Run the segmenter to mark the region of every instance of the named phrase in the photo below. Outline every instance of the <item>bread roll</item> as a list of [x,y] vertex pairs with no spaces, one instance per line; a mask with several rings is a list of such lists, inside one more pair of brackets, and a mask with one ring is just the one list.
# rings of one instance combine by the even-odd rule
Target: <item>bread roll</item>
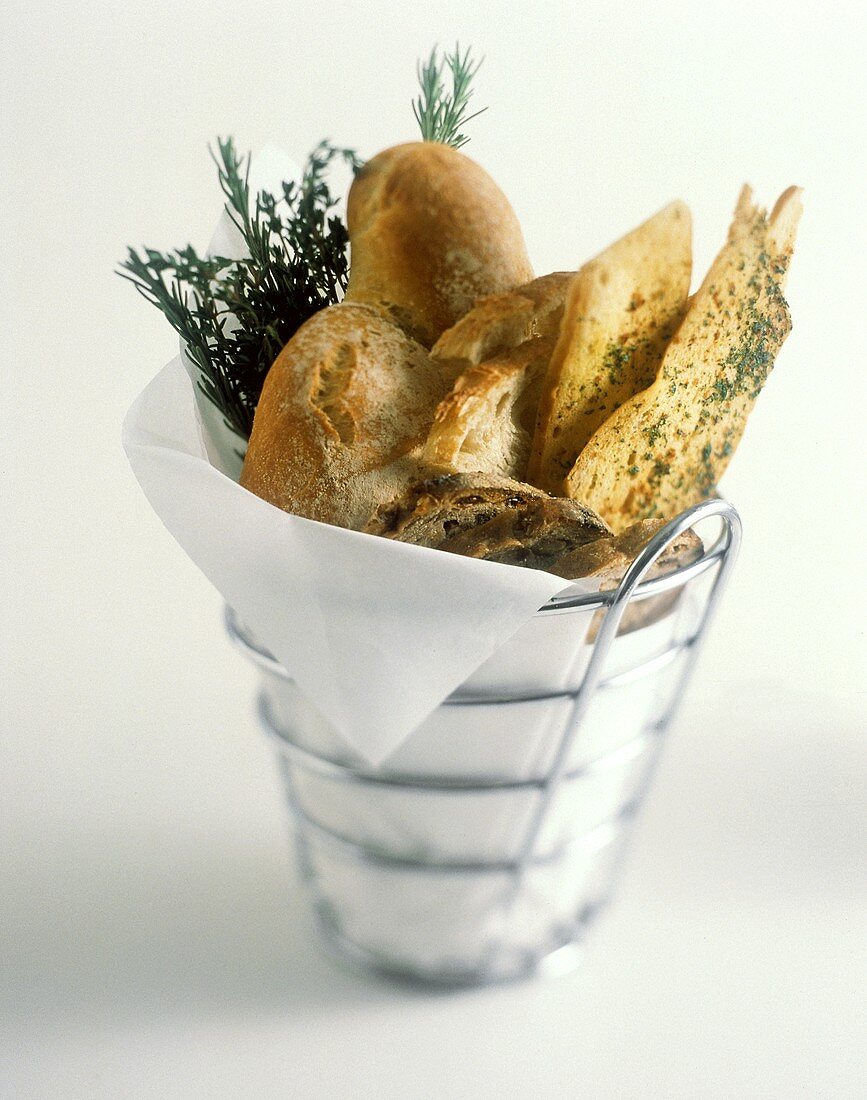
[[440,360],[458,359],[474,365],[506,352],[533,338],[556,337],[559,332],[567,292],[576,272],[555,272],[535,279],[508,292],[489,296],[480,300],[448,330],[444,332],[432,349],[432,354]]
[[366,532],[490,561],[508,550],[521,558],[509,562],[546,569],[561,555],[611,533],[599,517],[575,501],[553,497],[529,485],[480,473],[439,475],[415,484],[398,498],[377,511],[365,527]]
[[552,337],[531,340],[471,367],[461,374],[452,390],[439,405],[434,416],[434,422],[423,450],[423,458],[431,464],[460,472],[479,471],[524,480],[542,384],[555,343]]
[[[615,537],[595,513],[574,501],[549,495],[529,485],[481,473],[440,475],[416,482],[392,502],[379,508],[364,528],[369,533],[489,561],[545,570],[570,580],[594,579],[602,591],[616,588],[636,556],[665,524],[658,520],[641,521]],[[673,610],[681,596],[680,588],[629,605],[617,632],[623,635],[659,620]],[[693,563],[702,555],[704,545],[692,530],[679,535],[660,555],[646,578],[662,576]],[[605,612],[594,614],[586,640],[594,641]]]
[[342,303],[315,314],[292,337],[267,375],[256,413],[240,484],[280,508],[305,517],[347,527],[357,527],[367,519],[376,504],[391,499],[421,473],[417,455],[437,405],[453,380],[444,364],[432,362],[428,352],[370,306]]
[[[568,579],[596,580],[601,591],[612,590],[619,585],[628,568],[654,535],[666,524],[660,520],[644,520],[634,524],[618,536],[601,539],[563,555],[549,570]],[[682,587],[643,600],[631,602],[624,613],[618,629],[619,636],[650,625],[674,610],[683,593]],[[688,530],[680,535],[665,549],[645,576],[646,580],[672,573],[697,561],[703,553],[703,543],[693,530]],[[599,611],[593,618],[586,640],[591,643],[595,640],[605,612]]]
[[[619,584],[629,566],[648,543],[666,524],[661,520],[644,520],[632,525],[619,535],[599,539],[563,555],[549,571],[568,579],[597,578],[603,591],[613,588]],[[646,579],[666,574],[697,561],[703,551],[702,540],[690,529],[676,538],[662,553],[646,575]]]
[[345,301],[372,305],[383,311],[412,338],[428,347],[471,308],[477,298],[511,289],[533,278],[519,222],[503,193],[482,168],[452,147],[429,141],[399,145],[380,153],[365,164],[353,182],[348,199],[347,221],[351,245],[351,270]]

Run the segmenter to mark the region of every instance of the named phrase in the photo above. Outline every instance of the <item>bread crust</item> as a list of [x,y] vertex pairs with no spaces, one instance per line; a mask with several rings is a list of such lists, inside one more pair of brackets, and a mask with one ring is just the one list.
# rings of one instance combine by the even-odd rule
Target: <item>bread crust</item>
[[527,478],[551,492],[562,493],[564,480],[593,433],[622,403],[654,381],[666,346],[684,314],[691,278],[691,216],[686,204],[674,201],[581,268],[570,285],[560,335],[543,382]]
[[[615,589],[637,555],[664,525],[663,521],[648,520],[637,523],[615,537],[597,515],[575,501],[554,497],[527,484],[478,472],[457,474],[443,474],[417,481],[392,501],[377,510],[363,529],[369,533],[488,561],[545,570],[567,579],[596,579],[601,590]],[[630,605],[623,616],[618,633],[625,634],[657,621],[674,610],[682,591],[674,590]],[[694,532],[686,531],[664,550],[647,576],[662,576],[697,561],[704,549],[701,541]],[[587,641],[595,640],[604,612],[593,615]]]
[[240,480],[241,485],[280,508],[305,517],[347,527],[356,527],[368,517],[375,503],[391,498],[421,472],[418,453],[437,405],[452,380],[443,364],[432,361],[427,351],[369,306],[343,303],[315,313],[292,337],[266,376]]
[[484,298],[464,317],[442,335],[432,350],[434,358],[464,367],[454,387],[438,407],[423,453],[426,462],[457,471],[482,471],[524,480],[542,383],[560,328],[566,294],[575,272],[557,272],[539,278],[509,293]]
[[[666,523],[661,520],[644,520],[634,524],[617,536],[598,540],[563,557],[552,571],[570,579],[596,579],[601,591],[613,590],[619,585],[628,568],[650,540]],[[681,598],[683,589],[677,588],[628,605],[621,619],[617,635],[626,634],[653,624],[672,612]],[[699,559],[704,551],[702,540],[691,529],[680,535],[666,547],[643,579],[651,579],[669,574],[686,567]],[[606,613],[600,611],[593,617],[587,638],[590,643],[594,642]]]
[[423,456],[430,464],[467,472],[478,470],[523,480],[530,453],[530,446],[542,382],[554,345],[554,338],[546,337],[527,341],[463,372],[450,392],[437,407],[432,426],[423,450]]
[[371,158],[358,173],[349,192],[347,220],[351,243],[350,277],[345,301],[374,305],[416,341],[429,347],[483,296],[504,292],[533,278],[519,222],[502,192],[482,167],[449,146],[430,141],[398,145]]
[[564,491],[598,510],[616,531],[622,531],[637,519],[655,517],[670,519],[689,506],[712,495],[742,435],[748,415],[773,366],[774,357],[791,329],[791,319],[782,293],[801,209],[799,188],[789,188],[779,199],[770,218],[753,203],[750,188],[743,188],[726,243],[690,302],[683,320],[666,351],[655,383],[626,402],[596,430],[566,479]]
[[541,337],[556,337],[559,331],[566,295],[576,272],[554,272],[535,279],[508,292],[482,298],[448,330],[443,333],[432,349],[432,355],[441,360],[456,359],[473,365],[508,351],[531,339]]

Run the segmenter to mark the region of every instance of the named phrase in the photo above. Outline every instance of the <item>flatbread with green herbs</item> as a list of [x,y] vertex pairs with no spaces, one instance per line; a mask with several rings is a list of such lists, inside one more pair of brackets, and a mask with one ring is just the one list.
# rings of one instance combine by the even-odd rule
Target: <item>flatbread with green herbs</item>
[[792,328],[783,288],[801,211],[800,188],[791,187],[781,195],[770,216],[754,204],[750,187],[743,187],[727,241],[689,305],[683,321],[664,354],[655,383],[623,404],[592,436],[565,481],[566,494],[597,511],[617,533],[641,518],[672,518],[691,505],[714,494],[719,481],[743,433],[748,416],[772,368],[776,354]]

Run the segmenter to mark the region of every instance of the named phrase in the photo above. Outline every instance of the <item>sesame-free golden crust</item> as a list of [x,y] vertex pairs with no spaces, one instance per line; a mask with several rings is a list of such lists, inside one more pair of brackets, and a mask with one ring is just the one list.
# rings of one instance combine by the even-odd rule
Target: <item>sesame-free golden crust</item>
[[685,203],[673,202],[583,266],[571,282],[558,341],[543,382],[528,474],[529,480],[552,492],[562,492],[564,480],[593,433],[622,403],[654,381],[665,348],[684,313],[691,277],[691,217]]
[[507,199],[483,168],[456,150],[440,143],[416,142],[389,148],[367,162],[353,181],[348,200],[347,220],[351,243],[351,271],[345,301],[374,305],[416,340],[428,348],[483,296],[504,292],[533,278],[520,225]]
[[559,331],[566,294],[576,272],[555,272],[535,279],[511,291],[482,298],[449,329],[442,334],[432,349],[432,354],[439,359],[465,360],[467,364],[474,365],[513,349],[528,340],[540,337],[556,337]]
[[268,372],[256,413],[240,482],[246,488],[284,510],[336,525],[354,527],[366,519],[375,503],[392,497],[410,478],[419,476],[418,463],[413,453],[423,441],[437,405],[452,380],[441,363],[433,363],[428,352],[370,306],[343,303],[318,312],[297,331]]
[[750,188],[742,189],[727,241],[689,305],[683,320],[666,350],[655,383],[620,406],[594,433],[566,479],[564,491],[594,508],[619,532],[638,519],[653,517],[670,519],[689,506],[712,495],[742,435],[747,418],[773,366],[774,358],[790,330],[791,322],[783,290],[801,208],[799,188],[790,188],[780,197],[770,217],[753,203]]

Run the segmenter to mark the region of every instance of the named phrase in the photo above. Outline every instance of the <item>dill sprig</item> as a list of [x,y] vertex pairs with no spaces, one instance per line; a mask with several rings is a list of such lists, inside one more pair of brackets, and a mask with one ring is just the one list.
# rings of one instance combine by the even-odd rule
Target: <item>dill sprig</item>
[[313,314],[340,299],[348,280],[347,232],[325,178],[334,160],[344,160],[356,171],[361,164],[355,153],[323,141],[308,156],[300,182],[284,182],[278,196],[263,190],[251,199],[249,184],[250,155],[240,158],[230,137],[211,150],[226,201],[225,210],[245,241],[249,256],[236,260],[218,256],[201,256],[191,245],[164,253],[150,248],[129,249],[118,274],[132,282],[141,295],[160,310],[184,342],[188,355],[199,371],[198,387],[220,412],[228,429],[247,440],[264,380],[273,361],[297,329]]
[[[460,131],[465,124],[485,111],[487,107],[470,114],[466,114],[472,94],[471,84],[482,62],[471,61],[469,48],[462,54],[458,44],[453,53],[447,53],[441,58],[435,45],[426,63],[419,63],[417,70],[421,94],[412,103],[413,112],[420,128],[423,140],[447,144],[457,149],[462,147],[470,139]],[[451,90],[447,89],[445,79],[446,69],[451,72]]]

